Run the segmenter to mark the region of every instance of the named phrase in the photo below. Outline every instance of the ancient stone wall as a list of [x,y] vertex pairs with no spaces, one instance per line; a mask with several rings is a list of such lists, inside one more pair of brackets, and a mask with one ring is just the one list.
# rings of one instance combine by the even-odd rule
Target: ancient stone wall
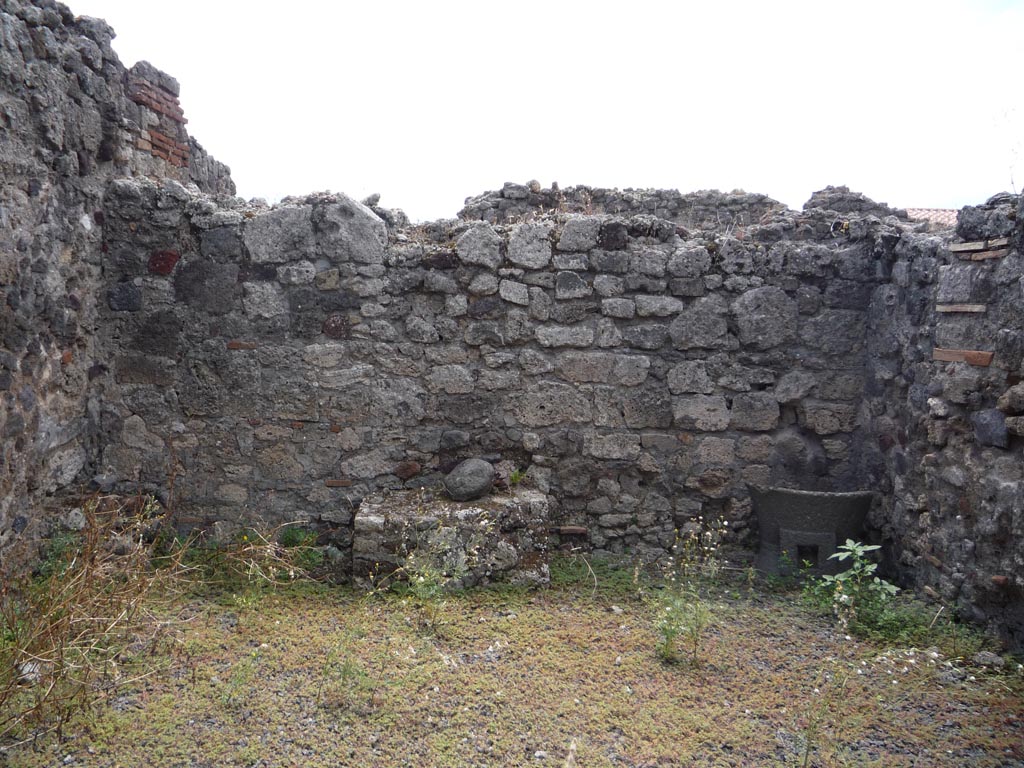
[[[108,181],[117,176],[150,175],[196,181],[211,191],[233,192],[228,170],[188,140],[180,121],[173,140],[189,146],[188,154],[176,149],[176,165],[139,144],[145,131],[160,124],[159,116],[138,95],[148,88],[151,102],[174,81],[146,64],[127,72],[109,46],[114,31],[99,19],[77,18],[61,3],[0,0],[0,440],[0,551],[39,519],[31,514],[49,494],[74,482],[98,451],[89,427],[89,382],[102,364],[95,359],[96,299],[102,268],[101,252],[103,194]],[[162,107],[169,112],[175,99],[168,92]]]
[[459,217],[465,220],[480,220],[495,224],[527,219],[541,214],[562,213],[636,215],[652,215],[690,229],[708,229],[723,232],[759,223],[771,214],[784,211],[786,206],[764,195],[739,191],[728,193],[711,190],[682,194],[676,190],[638,189],[604,189],[580,185],[562,189],[556,184],[544,189],[536,180],[526,184],[506,183],[501,190],[487,192],[467,199]]
[[459,219],[411,227],[402,215],[335,194],[291,198],[273,209],[236,200],[228,171],[186,134],[175,80],[142,63],[126,71],[109,47],[113,32],[101,21],[75,17],[59,3],[0,0],[0,503],[0,553],[28,532],[50,494],[84,483],[106,490],[154,492],[171,507],[184,527],[260,517],[271,523],[308,518],[343,552],[351,548],[353,506],[376,491],[432,485],[463,457],[483,456],[545,495],[555,529],[599,551],[658,556],[696,516],[725,517],[740,542],[752,538],[748,483],[815,489],[882,491],[872,517],[893,571],[979,621],[994,622],[1017,646],[1024,642],[1024,393],[1021,198],[1006,195],[961,212],[958,232],[935,232],[842,187],[823,190],[798,214],[761,195],[517,185],[469,199]]
[[220,206],[175,184],[121,179],[108,188],[104,229],[104,298],[99,328],[110,369],[101,377],[100,472],[113,486],[174,489],[176,509],[193,524],[257,514],[273,522],[309,518],[347,534],[353,505],[374,490],[435,484],[456,462],[473,455],[509,463],[557,502],[558,523],[586,528],[596,550],[660,553],[672,544],[676,528],[698,515],[726,517],[741,537],[751,521],[746,483],[779,483],[806,488],[853,489],[861,484],[855,472],[859,410],[864,385],[866,308],[876,284],[889,276],[877,243],[888,233],[895,242],[897,219],[859,218],[837,228],[835,211],[781,214],[733,235],[684,237],[675,223],[651,216],[548,215],[511,225],[451,221],[391,232],[371,210],[343,196],[310,196],[270,209]]
[[869,373],[862,425],[871,449],[864,452],[865,474],[878,480],[883,503],[876,516],[893,560],[907,580],[957,607],[970,618],[1000,626],[1014,645],[1024,644],[1024,385],[1024,259],[1021,255],[1022,199],[1004,194],[981,206],[961,210],[956,236],[904,235],[895,246],[891,281],[877,288],[868,314]]

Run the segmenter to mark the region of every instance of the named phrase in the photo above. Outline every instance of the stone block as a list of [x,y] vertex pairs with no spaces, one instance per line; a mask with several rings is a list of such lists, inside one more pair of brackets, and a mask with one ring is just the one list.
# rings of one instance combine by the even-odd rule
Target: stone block
[[254,452],[254,458],[261,477],[271,481],[299,482],[304,478],[306,470],[294,455],[292,446],[279,444]]
[[203,231],[200,240],[200,251],[205,257],[223,261],[235,261],[243,257],[242,240],[237,226],[222,226]]
[[670,332],[663,324],[639,324],[626,327],[621,332],[621,339],[629,346],[645,350],[658,350],[664,345]]
[[501,249],[502,239],[489,224],[482,223],[472,227],[460,236],[456,244],[456,250],[459,260],[465,264],[484,266],[491,270],[496,270],[502,262]]
[[143,419],[137,415],[132,415],[123,422],[121,433],[121,440],[126,446],[146,452],[157,453],[165,450],[165,445],[163,439],[149,431]]
[[552,262],[552,266],[557,270],[567,270],[584,271],[588,270],[590,266],[589,259],[585,253],[563,253],[557,252],[553,255]]
[[776,400],[780,403],[792,403],[803,399],[812,391],[817,382],[815,376],[808,372],[800,370],[791,370],[782,375],[776,384],[774,393]]
[[446,317],[451,318],[463,317],[467,315],[468,311],[468,301],[466,296],[462,295],[447,295],[445,299],[444,313]]
[[629,254],[623,251],[594,250],[590,254],[591,268],[598,272],[617,274],[624,274],[628,272],[629,268]]
[[341,283],[340,276],[340,270],[336,268],[330,268],[318,272],[315,276],[314,283],[319,290],[326,291],[334,291],[338,289]]
[[108,289],[107,296],[108,307],[114,312],[136,312],[142,309],[142,286],[132,281],[118,282]]
[[427,377],[427,383],[430,390],[435,392],[442,391],[448,394],[464,394],[472,392],[474,388],[474,380],[472,371],[465,366],[455,365],[445,365],[432,368]]
[[817,401],[804,401],[802,408],[802,423],[818,435],[825,435],[844,432],[851,432],[856,428],[858,409],[856,405],[845,403],[832,403]]
[[615,362],[610,379],[611,384],[629,387],[641,384],[647,379],[651,364],[650,358],[642,355],[626,355],[616,354]]
[[528,224],[519,224],[513,231],[508,244],[508,260],[514,264],[530,269],[542,269],[550,264],[551,254],[551,226],[547,224]]
[[529,292],[530,300],[529,309],[529,313],[532,318],[539,321],[544,322],[550,319],[553,301],[546,291],[539,287],[530,287]]
[[652,316],[663,317],[677,314],[685,308],[685,304],[680,300],[670,296],[655,296],[639,295],[634,298],[637,316],[648,317]]
[[416,316],[411,316],[405,320],[405,328],[406,334],[411,341],[429,344],[439,342],[440,336],[434,324],[427,319]]
[[557,365],[560,375],[568,381],[579,382],[589,382],[608,383],[619,356],[613,353],[599,352],[567,352],[559,355]]
[[368,207],[342,194],[336,194],[334,203],[318,206],[317,211],[316,229],[318,234],[320,255],[335,263],[382,264],[387,242],[386,224]]
[[975,298],[985,298],[976,296],[975,283],[979,274],[977,265],[967,263],[963,264],[942,265],[938,269],[938,279],[936,297],[936,303],[969,303]]
[[708,373],[706,361],[701,360],[682,362],[670,369],[668,375],[668,383],[669,391],[673,394],[684,394],[688,393],[711,394],[714,390],[714,385]]
[[702,278],[676,278],[669,281],[669,291],[673,296],[692,297],[699,297],[704,295],[705,291],[705,284]]
[[713,395],[695,395],[675,398],[673,404],[674,422],[677,427],[712,432],[728,429],[730,418],[728,406],[724,397]]
[[658,250],[649,248],[645,248],[630,255],[630,272],[634,274],[660,278],[665,274],[667,258],[666,254]]
[[779,403],[773,394],[765,392],[752,392],[738,394],[733,397],[731,412],[730,426],[739,431],[768,431],[773,429],[778,425],[780,413]]
[[278,267],[276,272],[278,281],[283,284],[294,285],[303,285],[313,283],[317,274],[316,268],[309,260],[302,260],[297,262]]
[[724,300],[717,296],[709,296],[695,300],[691,306],[679,314],[667,328],[675,349],[708,348],[715,349],[728,348],[730,344],[726,317],[728,310]]
[[243,231],[243,240],[253,263],[281,263],[315,256],[315,243],[312,220],[312,206],[280,206],[247,221]]
[[522,392],[509,396],[509,412],[517,423],[533,427],[548,426],[568,422],[582,423],[591,421],[591,406],[589,398],[575,386],[550,382],[543,382],[529,387]]
[[850,359],[850,364],[857,362],[851,358],[856,353],[862,351],[865,343],[865,326],[863,313],[850,310],[823,310],[818,315],[804,321],[800,329],[800,338],[806,346],[819,350],[830,357]]
[[287,298],[281,288],[273,283],[252,282],[243,284],[243,307],[247,315],[253,318],[268,319],[288,314],[288,303]]
[[683,278],[700,278],[711,268],[711,256],[704,246],[687,245],[679,248],[669,258],[667,264],[668,273],[673,276]]
[[764,435],[746,436],[740,438],[737,443],[736,454],[741,460],[745,461],[762,462],[767,460],[771,457],[774,447],[774,441],[770,436]]
[[587,216],[588,217],[574,216],[567,219],[559,236],[557,247],[559,251],[576,252],[586,252],[597,246],[601,222],[599,218]]
[[636,306],[633,299],[623,298],[607,298],[601,300],[601,313],[606,316],[622,319],[630,319],[634,317],[636,313]]
[[470,283],[467,290],[472,296],[488,296],[498,292],[499,280],[497,276],[488,272],[481,272],[474,277]]
[[499,296],[506,301],[519,305],[526,306],[530,304],[529,290],[528,286],[522,283],[509,280],[501,280],[499,286]]
[[488,462],[478,458],[470,458],[460,463],[446,475],[443,481],[444,487],[450,497],[456,501],[468,501],[478,499],[490,493],[494,485],[495,473],[493,465]]
[[798,314],[798,304],[779,288],[772,286],[766,286],[747,291],[733,302],[731,310],[735,319],[740,343],[761,350],[772,348],[792,339],[796,333]]
[[535,333],[538,343],[544,347],[590,347],[594,341],[594,330],[586,326],[560,326],[546,325],[536,327]]
[[603,348],[611,348],[621,346],[623,337],[621,332],[613,321],[608,318],[601,318],[597,324],[596,346]]
[[672,398],[663,385],[648,383],[647,385],[626,391],[622,399],[622,409],[625,425],[631,428],[667,428],[672,426],[673,420]]
[[618,433],[603,435],[588,432],[584,439],[584,453],[595,458],[611,460],[636,460],[640,454],[640,437],[634,434]]
[[555,283],[555,295],[556,299],[567,299],[582,298],[588,296],[592,293],[592,288],[578,273],[570,271],[562,271],[557,273]]
[[1009,415],[1024,414],[1024,382],[1009,387],[998,399],[997,404],[997,408],[1004,413]]
[[705,437],[699,443],[695,452],[695,463],[706,466],[729,466],[734,463],[736,456],[736,443],[734,439],[713,437]]
[[607,298],[621,296],[625,289],[624,282],[621,278],[611,275],[596,275],[593,281],[593,287],[595,292],[600,296]]
[[598,247],[605,250],[612,251],[622,250],[626,248],[629,242],[629,238],[628,227],[625,222],[618,220],[604,220],[601,224],[598,240]]
[[234,309],[234,300],[237,295],[239,269],[236,264],[220,264],[208,261],[195,261],[190,259],[179,266],[174,276],[175,295],[178,301],[182,301],[192,308],[215,315],[223,315]]
[[1004,448],[1008,447],[1008,432],[1005,414],[994,408],[973,413],[971,417],[971,423],[973,427],[975,439],[980,445]]

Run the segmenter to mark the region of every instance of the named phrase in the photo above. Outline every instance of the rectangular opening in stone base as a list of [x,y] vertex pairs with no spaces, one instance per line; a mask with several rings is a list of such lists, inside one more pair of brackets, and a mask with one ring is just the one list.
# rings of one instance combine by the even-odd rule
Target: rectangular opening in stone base
[[836,538],[833,532],[821,532],[790,530],[782,528],[780,532],[780,549],[787,555],[793,571],[807,567],[813,570],[823,572],[829,572],[837,570],[835,561],[828,558],[836,551]]

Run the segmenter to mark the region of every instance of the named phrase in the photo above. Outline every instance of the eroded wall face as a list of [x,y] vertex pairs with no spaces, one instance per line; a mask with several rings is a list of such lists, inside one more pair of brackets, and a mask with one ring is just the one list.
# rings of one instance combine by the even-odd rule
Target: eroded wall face
[[46,502],[66,487],[153,491],[170,503],[184,526],[236,519],[314,520],[345,548],[353,506],[371,490],[431,484],[462,457],[481,456],[527,472],[528,481],[549,494],[561,524],[584,527],[597,550],[655,555],[671,545],[675,529],[699,516],[727,518],[741,541],[751,535],[748,483],[881,492],[873,518],[898,573],[978,620],[995,622],[1019,646],[1024,632],[1024,366],[1021,200],[1010,195],[961,212],[957,236],[929,234],[843,187],[818,192],[799,215],[762,196],[514,185],[469,200],[461,220],[404,228],[401,218],[338,196],[310,196],[270,210],[196,192],[233,194],[229,172],[186,134],[175,80],[143,63],[126,71],[110,48],[111,29],[53,2],[0,1],[0,554],[47,527]]
[[0,558],[15,541],[31,539],[46,531],[41,510],[52,494],[91,475],[91,463],[98,450],[92,427],[96,401],[90,399],[90,381],[103,361],[95,359],[96,299],[103,267],[101,253],[103,195],[109,179],[122,175],[149,174],[191,180],[214,192],[234,192],[227,170],[187,137],[182,124],[153,109],[173,114],[177,101],[177,83],[146,64],[126,71],[110,47],[113,32],[103,21],[76,17],[61,3],[0,0]]
[[1020,252],[1022,211],[1020,198],[1005,195],[989,204],[962,210],[956,239],[905,235],[896,246],[891,282],[876,289],[868,321],[869,376],[863,428],[874,450],[865,454],[870,473],[882,479],[883,505],[877,519],[892,549],[893,558],[907,579],[954,604],[971,619],[996,623],[1018,648],[1024,640],[1024,385],[1024,261]]
[[193,524],[258,515],[272,522],[308,518],[345,531],[354,505],[371,490],[428,485],[469,455],[508,462],[558,501],[559,522],[585,526],[597,550],[661,553],[672,544],[677,528],[699,515],[725,518],[744,537],[750,520],[748,482],[838,490],[858,488],[856,433],[864,385],[866,307],[876,284],[888,276],[880,237],[897,237],[890,225],[868,218],[838,234],[833,213],[790,214],[732,235],[688,232],[653,216],[554,216],[506,226],[454,221],[390,232],[369,209],[342,196],[313,196],[272,209],[223,209],[176,186],[124,180],[113,183],[107,195],[101,333],[110,369],[104,377],[100,470],[110,483],[174,489],[176,510]]

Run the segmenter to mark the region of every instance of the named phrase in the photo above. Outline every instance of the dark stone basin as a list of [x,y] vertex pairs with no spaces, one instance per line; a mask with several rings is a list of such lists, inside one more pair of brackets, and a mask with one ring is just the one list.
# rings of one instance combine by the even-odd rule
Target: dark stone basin
[[843,569],[836,559],[829,559],[839,545],[850,539],[862,542],[864,525],[875,494],[871,491],[843,492],[806,491],[784,488],[750,486],[749,488],[760,531],[760,540],[756,563],[757,568],[763,572],[777,574],[797,569],[807,561],[816,572],[836,573]]

